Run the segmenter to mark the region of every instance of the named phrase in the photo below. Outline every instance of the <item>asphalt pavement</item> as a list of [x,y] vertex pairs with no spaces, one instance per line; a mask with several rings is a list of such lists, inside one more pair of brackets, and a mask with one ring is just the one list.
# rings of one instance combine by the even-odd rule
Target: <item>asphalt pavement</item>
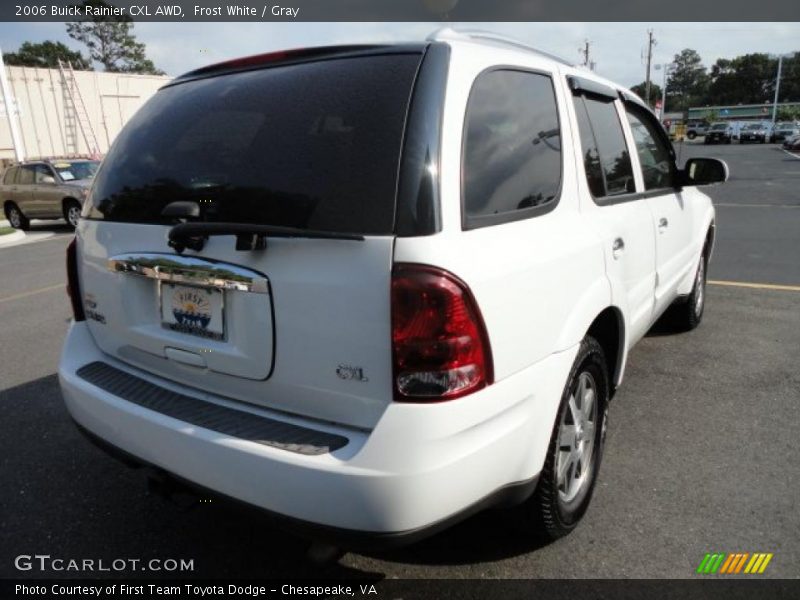
[[[148,494],[141,473],[126,469],[90,445],[76,432],[63,406],[54,372],[70,313],[64,290],[64,250],[70,237],[61,227],[52,238],[0,250],[0,577],[26,577],[12,566],[15,555],[40,553],[63,557],[112,559],[122,557],[194,559],[193,578],[235,577],[372,576],[391,578],[456,578],[601,577],[690,578],[706,552],[774,552],[766,577],[799,577],[800,485],[798,418],[800,375],[800,161],[771,146],[708,146],[685,144],[680,157],[711,155],[728,160],[733,176],[728,184],[708,189],[718,208],[718,239],[709,275],[708,301],[703,325],[689,334],[669,335],[658,327],[632,351],[624,383],[612,405],[606,451],[594,500],[582,525],[569,537],[547,545],[521,535],[513,511],[489,511],[408,549],[382,553],[350,553],[325,570],[307,564],[304,542],[277,530],[253,513],[210,503],[181,508]],[[756,288],[722,285],[729,283],[767,284]]]

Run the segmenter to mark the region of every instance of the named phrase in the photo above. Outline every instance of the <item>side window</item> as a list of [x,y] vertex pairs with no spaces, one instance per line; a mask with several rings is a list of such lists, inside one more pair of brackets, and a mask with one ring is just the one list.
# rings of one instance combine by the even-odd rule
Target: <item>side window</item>
[[44,178],[47,177],[54,179],[54,176],[51,169],[47,165],[39,164],[34,166],[35,172],[35,182],[40,183],[44,182]]
[[465,127],[465,140],[462,161],[462,176],[464,211],[464,224],[467,229],[529,217],[555,206],[561,185],[562,155],[560,128],[552,79],[547,75],[509,69],[489,71],[479,76],[474,83],[468,103]]
[[34,166],[23,166],[19,167],[19,171],[17,176],[16,183],[21,184],[33,184],[35,179],[34,176]]
[[626,109],[628,119],[636,146],[643,174],[644,184],[646,190],[675,187],[675,179],[674,164],[670,150],[664,138],[656,128],[660,126],[640,108],[629,104]]
[[595,198],[600,198],[636,192],[632,165],[619,118],[613,100],[580,95],[574,98],[575,107],[578,121],[587,180],[592,194]]
[[15,183],[15,179],[18,168],[16,167],[10,167],[6,172],[4,176],[3,183],[7,185]]

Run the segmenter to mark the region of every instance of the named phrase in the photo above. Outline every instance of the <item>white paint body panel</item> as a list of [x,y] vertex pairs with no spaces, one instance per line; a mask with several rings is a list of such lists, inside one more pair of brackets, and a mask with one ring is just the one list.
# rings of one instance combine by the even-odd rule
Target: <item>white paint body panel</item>
[[[203,254],[263,272],[270,280],[275,324],[264,314],[247,313],[252,334],[265,335],[274,328],[275,366],[269,378],[244,378],[190,366],[143,348],[125,353],[133,338],[95,322],[73,324],[68,336],[59,373],[68,409],[81,425],[129,453],[201,485],[264,508],[313,523],[372,532],[400,532],[430,525],[474,504],[503,486],[531,479],[541,471],[564,386],[581,340],[599,313],[612,307],[621,318],[621,339],[615,382],[620,383],[628,351],[672,300],[688,292],[714,213],[709,198],[697,190],[600,207],[589,196],[567,74],[574,74],[608,83],[585,71],[567,67],[535,53],[491,43],[453,39],[441,138],[440,176],[441,232],[426,237],[368,238],[363,242],[271,239],[265,255],[233,251],[233,238],[212,238]],[[562,187],[557,208],[535,218],[466,231],[461,228],[461,155],[467,100],[476,75],[496,64],[535,70],[553,76],[562,131]],[[458,400],[431,404],[392,403],[390,286],[392,263],[422,263],[450,271],[470,286],[485,323],[493,355],[494,384]],[[344,448],[324,456],[303,456],[225,436],[175,420],[112,396],[76,377],[78,367],[100,359],[163,386],[213,402],[345,435],[350,441]],[[84,289],[108,306],[107,318],[124,319],[126,310],[139,310],[120,294],[119,274],[102,272],[106,256],[129,251],[167,252],[166,227],[83,223],[79,228],[79,256]],[[357,364],[369,375],[368,383],[336,379],[337,363]],[[656,224],[662,215],[670,221],[669,234],[659,235]],[[625,238],[625,252],[616,257],[611,247],[617,237]]]

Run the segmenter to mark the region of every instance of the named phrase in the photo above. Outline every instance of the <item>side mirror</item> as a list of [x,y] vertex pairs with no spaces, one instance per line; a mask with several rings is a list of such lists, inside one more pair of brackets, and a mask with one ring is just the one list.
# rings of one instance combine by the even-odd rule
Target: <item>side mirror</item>
[[729,176],[729,170],[727,165],[724,161],[714,158],[691,158],[687,160],[684,168],[681,172],[682,185],[692,186],[716,184],[726,182]]
[[47,175],[43,175],[40,182],[46,184],[55,184],[56,182],[55,178],[53,176]]

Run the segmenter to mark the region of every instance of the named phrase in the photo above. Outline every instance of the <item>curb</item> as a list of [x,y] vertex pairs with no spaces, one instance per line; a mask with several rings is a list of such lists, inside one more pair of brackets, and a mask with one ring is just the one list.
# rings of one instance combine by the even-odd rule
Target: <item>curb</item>
[[0,247],[13,244],[23,240],[26,236],[25,231],[17,230],[12,233],[3,235],[0,235]]

